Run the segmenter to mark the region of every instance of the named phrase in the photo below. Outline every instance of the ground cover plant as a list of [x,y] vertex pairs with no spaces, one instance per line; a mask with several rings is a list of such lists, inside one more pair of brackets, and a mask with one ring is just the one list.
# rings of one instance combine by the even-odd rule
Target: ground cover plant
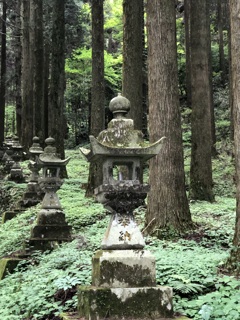
[[[94,252],[100,247],[101,241],[109,219],[109,213],[93,199],[84,197],[88,173],[88,165],[77,150],[67,151],[67,156],[71,157],[68,167],[68,176],[58,194],[69,224],[73,225],[73,241],[61,245],[51,252],[42,253],[36,252],[30,259],[19,264],[14,274],[10,274],[0,282],[0,311],[1,319],[8,320],[55,320],[60,319],[60,313],[67,311],[75,311],[77,303],[76,289],[78,285],[91,284],[91,258]],[[217,196],[214,203],[196,201],[190,203],[195,228],[184,235],[163,235],[162,239],[146,236],[147,248],[156,256],[157,281],[158,285],[168,285],[174,288],[174,309],[177,314],[184,314],[195,320],[229,320],[240,319],[240,308],[239,304],[240,294],[240,280],[226,273],[223,267],[225,259],[228,257],[233,235],[235,220],[235,199],[229,196],[229,188],[220,187],[221,197]],[[30,231],[40,206],[38,205],[20,214],[15,218],[0,226],[0,257],[6,256],[23,248],[25,242],[30,236]],[[4,188],[6,195],[6,204],[10,205],[9,199],[16,203],[25,185],[14,185],[5,181],[0,184]],[[222,157],[216,158],[214,169],[221,180],[226,172],[219,169],[222,165]],[[136,213],[137,220],[143,231],[145,207],[141,207]],[[231,160],[224,157],[231,165]],[[27,174],[27,165],[24,170]]]

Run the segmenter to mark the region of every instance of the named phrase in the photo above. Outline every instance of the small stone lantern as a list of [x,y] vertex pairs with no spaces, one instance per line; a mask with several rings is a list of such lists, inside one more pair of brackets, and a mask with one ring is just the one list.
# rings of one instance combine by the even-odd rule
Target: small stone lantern
[[45,140],[46,146],[43,153],[39,155],[37,162],[42,169],[42,177],[38,180],[40,187],[45,193],[42,204],[42,208],[38,214],[36,225],[33,227],[29,244],[30,249],[44,250],[51,249],[58,243],[71,240],[71,233],[70,235],[71,228],[67,223],[65,219],[65,215],[63,211],[58,197],[56,193],[61,186],[63,182],[60,176],[60,169],[69,163],[70,158],[62,160],[57,156],[55,145],[54,147],[55,141],[51,136]]
[[102,243],[102,249],[95,253],[92,264],[92,286],[79,288],[79,304],[78,308],[81,316],[93,319],[101,319],[107,314],[114,317],[149,318],[154,319],[173,316],[172,301],[172,288],[156,286],[155,258],[149,251],[144,250],[145,242],[134,218],[134,210],[143,204],[149,190],[149,185],[140,183],[140,168],[143,163],[159,153],[165,137],[152,144],[144,142],[142,132],[135,130],[133,120],[125,117],[130,108],[130,101],[120,95],[111,100],[109,107],[115,117],[108,125],[108,129],[101,132],[97,138],[90,136],[91,150],[80,149],[89,162],[101,161],[103,165],[103,184],[95,189],[96,198],[113,213]]
[[13,153],[11,157],[12,157],[13,163],[10,170],[10,175],[9,173],[8,179],[17,182],[23,182],[25,181],[22,169],[19,163],[22,158],[23,152],[23,148],[20,144],[19,142],[19,138],[16,136],[14,136],[12,142],[12,151]]
[[38,162],[39,155],[43,153],[43,149],[41,147],[39,142],[39,138],[35,136],[34,138],[33,136],[33,143],[29,150],[30,155],[30,159],[28,167],[30,169],[31,173],[30,177],[28,182],[27,189],[24,194],[22,200],[20,201],[20,205],[24,207],[28,207],[33,206],[39,203],[43,199],[44,193],[41,189],[38,183],[39,176],[39,172],[41,168],[41,167]]

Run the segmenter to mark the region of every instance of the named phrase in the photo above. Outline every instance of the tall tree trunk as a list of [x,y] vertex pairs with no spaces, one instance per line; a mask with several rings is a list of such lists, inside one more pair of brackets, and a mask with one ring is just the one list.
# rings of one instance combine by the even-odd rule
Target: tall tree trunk
[[240,9],[240,2],[237,0],[229,0],[230,8],[230,13],[231,35],[231,61],[232,83],[233,106],[234,124],[234,142],[235,156],[236,178],[236,216],[235,231],[234,235],[233,244],[235,248],[231,251],[231,255],[227,263],[229,269],[239,274],[240,274],[240,270],[239,266],[240,262],[240,62],[239,58],[240,50],[239,25]]
[[185,39],[185,43],[186,63],[186,81],[187,99],[187,103],[189,108],[191,108],[191,65],[190,61],[191,57],[190,35],[190,9],[191,1],[189,0],[185,0],[184,3],[184,11]]
[[223,28],[223,11],[225,6],[223,0],[218,0],[217,7],[217,16],[218,30],[219,48],[219,68],[221,72],[221,79],[222,85],[224,85],[226,80],[226,66],[224,54],[224,47]]
[[151,190],[148,199],[148,209],[146,219],[147,231],[160,236],[163,228],[182,231],[190,227],[192,223],[185,188],[185,182],[183,156],[182,136],[179,99],[178,92],[177,58],[176,37],[175,4],[175,0],[148,0],[147,5],[148,54],[149,106],[149,123],[150,141],[153,142],[161,137],[166,136],[166,141],[159,155],[150,161],[150,174],[149,178]]
[[142,130],[143,124],[143,43],[143,16],[144,12],[143,7],[143,0],[123,0],[123,20],[124,24],[123,29],[123,75],[122,92],[124,97],[128,98],[131,104],[131,109],[128,116],[134,120],[135,129]]
[[18,137],[21,139],[21,133],[22,111],[22,103],[21,84],[21,80],[22,64],[21,59],[22,55],[21,30],[21,17],[20,19],[21,11],[21,0],[17,0],[16,6],[16,10],[15,31],[14,33],[15,37],[15,47],[14,45],[15,51],[15,74],[16,96],[16,129]]
[[190,179],[190,195],[191,199],[211,201],[214,201],[212,174],[211,156],[212,152],[211,104],[210,76],[209,55],[209,47],[210,42],[208,38],[209,31],[208,18],[209,12],[207,8],[207,0],[191,0],[190,24],[191,68],[191,95],[192,113],[191,118],[192,134],[191,139],[192,143],[191,154]]
[[1,69],[0,90],[0,146],[1,146],[4,140],[4,132],[5,124],[4,126],[5,116],[5,103],[6,83],[6,17],[7,19],[6,11],[6,0],[2,0],[2,19],[1,40]]
[[49,40],[45,40],[44,47],[44,61],[43,72],[44,76],[43,83],[43,112],[42,116],[43,130],[43,138],[42,136],[43,141],[40,142],[42,142],[49,136],[48,131],[48,117],[49,101],[48,97],[49,87],[49,79],[50,59],[50,45],[48,41]]
[[31,22],[33,39],[32,40],[33,45],[33,49],[31,49],[33,57],[32,59],[34,68],[33,69],[33,125],[34,135],[37,135],[42,142],[44,136],[43,131],[44,126],[43,125],[43,93],[44,95],[43,86],[43,41],[43,0],[30,0],[31,8]]
[[[92,3],[92,80],[91,103],[91,121],[90,134],[97,137],[100,132],[104,129],[105,125],[105,112],[104,108],[105,98],[104,71],[104,31],[103,26],[104,22],[103,7],[103,0],[93,0]],[[94,189],[102,183],[102,163],[90,163],[89,173],[88,184],[86,192],[86,196],[92,196],[94,192]]]
[[27,151],[32,144],[33,130],[33,119],[32,98],[33,94],[32,73],[32,64],[30,52],[30,36],[29,32],[30,28],[30,4],[29,0],[22,0],[22,15],[21,13],[22,19],[22,79],[21,83],[22,87],[22,118],[21,139],[24,150]]
[[55,139],[56,143],[57,152],[60,154],[61,158],[65,158],[64,145],[64,139],[66,131],[64,120],[64,116],[63,112],[64,108],[65,75],[65,55],[64,57],[65,49],[65,19],[64,15],[65,9],[65,0],[53,0],[53,13],[52,20],[53,18],[52,33],[52,44],[51,67],[50,89],[49,100],[49,107],[48,114],[49,120],[48,124],[49,128],[49,134]]

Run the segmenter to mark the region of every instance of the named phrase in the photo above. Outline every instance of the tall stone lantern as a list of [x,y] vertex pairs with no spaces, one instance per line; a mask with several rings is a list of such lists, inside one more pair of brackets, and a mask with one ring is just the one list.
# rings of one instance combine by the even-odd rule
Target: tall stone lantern
[[111,100],[109,107],[115,117],[108,125],[107,130],[102,131],[97,138],[90,136],[91,150],[81,149],[88,161],[93,162],[101,161],[103,165],[103,184],[94,190],[97,200],[110,209],[112,216],[101,246],[102,250],[97,251],[92,260],[92,286],[79,288],[79,315],[91,319],[103,319],[106,315],[119,318],[125,317],[138,318],[148,318],[155,319],[163,317],[169,317],[173,316],[172,299],[172,289],[168,287],[156,286],[155,258],[150,252],[144,249],[145,244],[144,239],[135,220],[133,211],[141,205],[146,197],[149,190],[149,185],[140,183],[140,169],[142,164],[159,153],[165,138],[164,137],[152,144],[144,142],[142,133],[134,129],[133,120],[125,117],[130,108],[130,101],[120,95]]
[[65,215],[63,211],[58,197],[56,192],[61,186],[63,182],[60,176],[60,168],[66,166],[70,159],[70,158],[61,160],[56,153],[55,140],[51,136],[45,140],[46,146],[43,153],[40,154],[37,160],[38,165],[42,168],[42,177],[38,179],[39,186],[45,193],[42,204],[42,208],[38,214],[36,224],[32,229],[29,245],[30,249],[45,250],[53,248],[58,243],[71,240],[71,228],[67,223],[65,219]]

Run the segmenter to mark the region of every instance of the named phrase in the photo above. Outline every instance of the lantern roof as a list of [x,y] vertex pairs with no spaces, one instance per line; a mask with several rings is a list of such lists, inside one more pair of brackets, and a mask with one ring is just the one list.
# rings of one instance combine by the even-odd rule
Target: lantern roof
[[65,159],[61,159],[58,155],[56,151],[55,143],[55,139],[51,137],[50,137],[46,139],[45,142],[47,146],[44,148],[44,152],[39,155],[38,162],[40,164],[43,166],[45,165],[52,166],[56,166],[54,167],[61,166],[65,166],[69,162],[70,158]]
[[113,113],[114,118],[109,122],[107,129],[100,132],[97,138],[90,136],[91,151],[80,147],[81,152],[90,162],[111,157],[117,157],[122,158],[123,161],[130,157],[138,158],[141,161],[145,161],[158,154],[166,137],[163,137],[154,143],[149,143],[144,141],[142,132],[134,129],[134,125],[133,120],[125,117],[126,113],[130,110],[130,103],[128,99],[118,94],[118,96],[112,99],[110,102],[109,108]]
[[43,153],[43,151],[42,147],[41,147],[39,142],[40,140],[36,135],[35,138],[34,136],[32,140],[33,142],[33,143],[29,150],[30,153],[33,154],[39,155],[39,154]]
[[89,162],[97,160],[101,158],[116,157],[126,158],[131,157],[138,158],[142,161],[146,161],[155,156],[159,153],[166,138],[163,137],[154,143],[150,144],[145,144],[145,146],[133,147],[116,147],[107,145],[103,143],[94,137],[90,135],[91,150],[80,148],[82,154],[86,157]]

